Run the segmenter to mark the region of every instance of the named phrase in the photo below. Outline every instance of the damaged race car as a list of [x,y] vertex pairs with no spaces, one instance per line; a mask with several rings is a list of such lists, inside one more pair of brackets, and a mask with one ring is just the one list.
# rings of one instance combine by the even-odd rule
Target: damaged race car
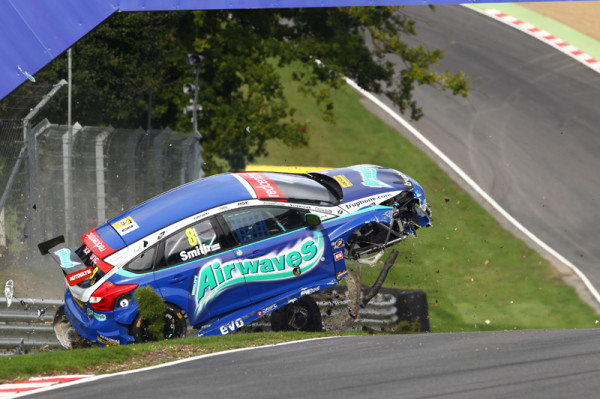
[[150,286],[166,303],[164,338],[186,335],[188,324],[197,330],[197,336],[228,334],[269,313],[273,330],[289,329],[317,331],[322,329],[321,314],[311,294],[336,285],[347,275],[346,260],[350,259],[373,266],[386,248],[416,233],[417,228],[431,226],[430,213],[422,187],[413,179],[398,171],[373,165],[358,165],[304,174],[261,172],[226,173],[205,178],[181,186],[147,201],[83,235],[81,245],[75,252],[67,247],[62,236],[39,244],[40,253],[49,255],[61,266],[67,285],[64,305],[58,309],[54,322],[56,336],[66,349],[79,340],[95,341],[102,345],[117,345],[150,340],[132,293],[139,287]]

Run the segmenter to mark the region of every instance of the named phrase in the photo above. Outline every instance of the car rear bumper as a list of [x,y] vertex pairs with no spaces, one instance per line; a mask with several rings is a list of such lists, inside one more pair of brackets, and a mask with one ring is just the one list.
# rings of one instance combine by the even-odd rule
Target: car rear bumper
[[102,312],[94,310],[86,303],[76,300],[67,288],[65,292],[65,313],[69,321],[81,336],[90,341],[94,341],[104,346],[111,345],[122,345],[134,342],[133,337],[129,335],[128,326],[118,323],[114,319],[114,312]]

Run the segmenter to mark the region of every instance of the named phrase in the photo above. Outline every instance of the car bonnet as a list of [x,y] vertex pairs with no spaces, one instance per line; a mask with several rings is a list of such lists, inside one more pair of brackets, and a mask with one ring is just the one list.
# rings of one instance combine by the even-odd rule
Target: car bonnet
[[357,165],[351,167],[319,171],[318,173],[327,175],[335,179],[341,185],[343,192],[343,203],[351,202],[363,198],[394,191],[413,191],[413,182],[409,177],[395,170],[373,165]]

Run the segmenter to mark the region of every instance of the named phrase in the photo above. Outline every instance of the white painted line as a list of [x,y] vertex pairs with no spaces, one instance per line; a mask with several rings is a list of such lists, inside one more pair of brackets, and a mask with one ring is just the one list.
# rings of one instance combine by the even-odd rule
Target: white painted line
[[469,176],[456,164],[438,148],[417,130],[393,110],[371,93],[363,89],[350,79],[345,78],[346,83],[366,97],[404,127],[416,138],[438,157],[472,188],[476,192],[510,223],[522,233],[573,271],[581,280],[598,303],[600,303],[600,295],[583,272],[580,271],[576,266],[536,236],[526,228],[504,209],[490,196]]

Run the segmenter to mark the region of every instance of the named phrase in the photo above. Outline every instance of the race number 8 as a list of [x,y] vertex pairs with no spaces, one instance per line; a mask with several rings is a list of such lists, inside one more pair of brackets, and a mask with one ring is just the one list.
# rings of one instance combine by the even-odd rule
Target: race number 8
[[191,247],[195,247],[198,243],[198,240],[196,236],[195,232],[193,228],[190,228],[186,229],[186,236],[188,237],[188,241]]

